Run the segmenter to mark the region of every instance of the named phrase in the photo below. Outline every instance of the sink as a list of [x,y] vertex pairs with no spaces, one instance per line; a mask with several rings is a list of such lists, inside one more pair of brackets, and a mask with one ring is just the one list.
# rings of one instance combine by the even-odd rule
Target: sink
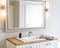
[[30,42],[40,40],[47,40],[44,38],[39,38],[39,36],[31,36],[27,37],[17,38],[15,39],[22,40],[24,42]]

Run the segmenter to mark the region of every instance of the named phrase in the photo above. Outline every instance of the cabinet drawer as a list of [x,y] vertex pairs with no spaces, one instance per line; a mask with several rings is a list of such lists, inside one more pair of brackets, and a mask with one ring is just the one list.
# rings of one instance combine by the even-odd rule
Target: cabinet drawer
[[53,41],[48,41],[50,42],[44,42],[40,43],[40,48],[54,48],[55,44]]

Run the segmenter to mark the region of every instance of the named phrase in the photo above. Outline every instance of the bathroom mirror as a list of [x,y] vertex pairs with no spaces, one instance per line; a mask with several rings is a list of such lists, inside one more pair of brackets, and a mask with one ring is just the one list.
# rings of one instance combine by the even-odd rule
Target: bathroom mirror
[[45,15],[46,17],[45,12],[46,14],[45,9],[45,1],[39,0],[7,0],[8,4],[7,2],[7,29],[15,29],[28,28],[44,28],[45,26]]

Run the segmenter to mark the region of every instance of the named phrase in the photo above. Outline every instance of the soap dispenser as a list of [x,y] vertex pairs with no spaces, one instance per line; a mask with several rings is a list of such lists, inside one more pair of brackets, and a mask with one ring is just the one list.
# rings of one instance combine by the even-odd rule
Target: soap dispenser
[[21,32],[20,34],[19,32],[19,38],[23,37],[22,36]]

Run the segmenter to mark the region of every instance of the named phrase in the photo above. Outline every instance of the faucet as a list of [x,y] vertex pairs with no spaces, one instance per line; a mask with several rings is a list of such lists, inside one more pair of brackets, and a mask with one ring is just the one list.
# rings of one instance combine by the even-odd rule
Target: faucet
[[31,36],[32,32],[30,31],[28,34],[28,36]]

